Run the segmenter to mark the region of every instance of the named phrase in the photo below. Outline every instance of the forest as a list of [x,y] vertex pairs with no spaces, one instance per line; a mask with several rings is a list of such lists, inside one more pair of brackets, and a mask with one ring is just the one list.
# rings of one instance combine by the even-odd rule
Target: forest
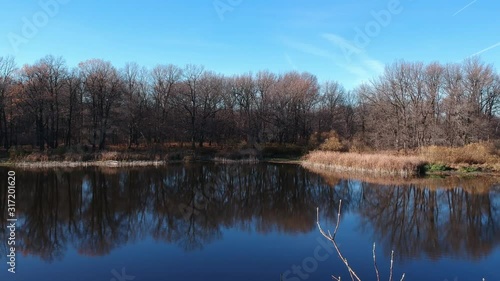
[[494,140],[500,136],[500,76],[492,64],[485,63],[478,57],[469,58],[460,63],[431,63],[398,61],[386,66],[383,74],[348,91],[336,80],[319,82],[315,74],[295,72],[275,73],[265,70],[255,73],[251,72],[228,76],[208,70],[200,65],[179,66],[170,64],[160,64],[150,69],[131,62],[119,69],[110,62],[98,59],[81,62],[75,67],[68,66],[63,58],[49,55],[31,64],[18,66],[13,57],[0,57],[0,144],[5,151],[15,147],[29,147],[33,150],[44,151],[60,148],[80,147],[94,152],[106,150],[111,145],[121,145],[131,149],[135,147],[151,147],[156,144],[181,143],[187,147],[228,146],[245,143],[251,146],[263,144],[310,146],[325,134],[335,132],[343,142],[352,147],[368,147],[374,150],[409,150],[431,145],[460,146],[476,142]]

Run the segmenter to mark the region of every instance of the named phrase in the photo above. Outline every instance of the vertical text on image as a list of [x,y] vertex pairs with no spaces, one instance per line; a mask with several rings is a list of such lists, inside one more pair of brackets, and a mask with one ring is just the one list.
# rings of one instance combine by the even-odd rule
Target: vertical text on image
[[14,171],[8,171],[8,175],[7,179],[8,183],[7,195],[7,221],[8,227],[7,227],[9,235],[7,239],[8,251],[7,259],[8,269],[9,272],[15,274],[16,272],[16,225],[17,221],[16,214],[16,175]]

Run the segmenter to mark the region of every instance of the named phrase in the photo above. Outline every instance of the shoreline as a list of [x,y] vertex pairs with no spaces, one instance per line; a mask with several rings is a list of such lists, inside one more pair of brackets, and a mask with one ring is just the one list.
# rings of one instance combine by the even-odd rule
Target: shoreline
[[34,168],[52,168],[67,167],[71,168],[86,167],[139,167],[158,166],[162,166],[168,163],[164,161],[121,161],[107,160],[105,161],[49,161],[27,162],[4,162],[0,163],[0,166],[7,167]]
[[308,161],[302,161],[301,165],[306,168],[318,169],[326,171],[337,172],[342,172],[355,174],[362,175],[370,175],[376,177],[391,176],[395,176],[403,178],[417,177],[419,175],[413,172],[405,170],[398,171],[394,170],[380,169],[375,169],[356,167],[352,167],[339,165],[327,164],[320,163]]
[[299,161],[292,164],[299,164],[303,167],[311,171],[321,171],[325,173],[337,174],[342,173],[348,174],[352,176],[361,176],[375,178],[391,178],[410,179],[427,178],[435,176],[440,177],[450,177],[454,176],[471,177],[480,177],[485,176],[500,177],[500,171],[482,171],[468,172],[460,170],[440,171],[427,171],[422,174],[413,174],[405,172],[382,171],[376,170],[356,168],[318,163],[307,161]]
[[317,169],[332,172],[374,177],[393,177],[406,178],[428,176],[441,176],[464,175],[469,176],[500,175],[500,160],[498,152],[485,150],[486,146],[478,145],[474,149],[468,148],[435,148],[424,149],[423,152],[403,155],[388,151],[366,153],[356,152],[340,152],[316,150],[307,152],[303,149],[301,154],[297,154],[298,151],[287,150],[282,147],[269,147],[261,150],[253,149],[230,149],[205,148],[194,151],[190,150],[176,150],[159,152],[135,151],[106,151],[95,153],[70,153],[60,154],[48,152],[43,153],[35,152],[15,157],[0,157],[0,166],[26,168],[48,168],[107,167],[157,167],[171,164],[202,163],[229,164],[256,164],[261,163],[301,165],[306,168]]
[[303,158],[301,165],[305,167],[310,167],[339,172],[344,172],[360,174],[367,174],[377,176],[396,176],[404,178],[424,175],[426,171],[425,167],[429,163],[420,157],[410,156],[400,156],[381,154],[376,154],[346,153],[322,151],[312,151]]
[[29,162],[25,161],[17,162],[10,162],[8,161],[0,162],[0,167],[35,168],[68,168],[91,167],[121,168],[124,167],[157,167],[172,164],[206,163],[225,164],[229,165],[234,164],[256,164],[263,163],[300,165],[308,170],[323,171],[329,173],[344,173],[356,176],[366,176],[375,178],[396,177],[403,179],[408,178],[422,178],[434,176],[440,176],[444,177],[453,176],[468,176],[472,177],[481,176],[489,176],[500,177],[500,172],[494,171],[483,171],[467,172],[459,170],[445,171],[427,171],[423,174],[417,174],[406,171],[400,171],[378,170],[363,168],[349,167],[338,165],[332,165],[297,159],[272,158],[270,159],[246,159],[236,160],[215,158],[217,159],[185,161],[181,160],[173,161],[146,161],[130,160],[118,161],[112,160],[90,161],[39,161]]
[[451,157],[445,157],[438,153],[431,155],[414,154],[406,155],[400,155],[388,153],[366,153],[344,152],[316,151],[312,151],[302,158],[301,165],[306,168],[321,169],[326,171],[364,175],[368,175],[380,177],[389,176],[397,176],[403,178],[411,177],[465,175],[471,176],[478,175],[492,175],[496,176],[500,175],[500,159],[493,154],[491,154],[476,161],[459,161],[457,157],[461,157],[461,154],[455,153],[459,156]]
[[263,163],[286,164],[300,164],[300,160],[276,159],[241,159],[237,160],[218,158],[212,159],[196,159],[188,161],[182,160],[167,161],[159,160],[154,161],[152,160],[149,161],[145,160],[141,161],[137,160],[125,160],[121,161],[111,160],[85,161],[21,161],[17,162],[13,161],[12,162],[8,161],[0,162],[0,167],[38,168],[63,168],[67,167],[71,168],[86,167],[144,167],[152,167],[165,166],[171,164],[209,163],[222,164],[256,164]]

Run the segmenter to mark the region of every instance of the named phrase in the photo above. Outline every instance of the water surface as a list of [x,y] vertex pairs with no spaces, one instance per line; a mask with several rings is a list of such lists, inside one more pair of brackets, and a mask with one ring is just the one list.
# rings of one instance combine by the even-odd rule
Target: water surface
[[[395,279],[399,280],[402,273],[406,273],[406,280],[500,280],[500,188],[486,179],[462,179],[451,181],[437,181],[433,184],[396,184],[370,183],[352,179],[326,178],[295,165],[277,164],[237,165],[194,164],[149,168],[90,168],[29,170],[17,169],[17,263],[15,276],[7,273],[6,180],[0,182],[0,249],[2,266],[0,280],[247,280],[280,280],[280,274],[286,280],[331,280],[331,275],[342,276],[342,281],[351,279],[331,247],[316,229],[317,206],[324,229],[334,229],[339,203],[342,199],[341,222],[337,239],[344,254],[363,280],[374,280],[372,244],[377,244],[377,261],[383,279],[387,281],[391,250],[395,251]],[[0,169],[1,178],[6,178],[7,169]]]

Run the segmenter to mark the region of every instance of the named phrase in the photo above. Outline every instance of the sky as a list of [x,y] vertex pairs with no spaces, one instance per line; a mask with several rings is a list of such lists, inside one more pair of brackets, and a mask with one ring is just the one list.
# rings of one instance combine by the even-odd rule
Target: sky
[[159,64],[197,64],[215,72],[229,75],[268,70],[278,73],[295,70],[315,74],[320,82],[335,80],[351,89],[382,74],[385,66],[399,60],[449,63],[460,62],[473,55],[479,55],[484,62],[493,64],[496,70],[500,64],[500,0],[456,0],[450,1],[410,0],[278,0],[274,1],[254,0],[185,0],[181,1],[125,0],[116,1],[76,0],[55,0],[23,1],[3,0],[0,15],[0,56],[14,56],[18,65],[31,64],[47,55],[62,56],[70,67],[75,67],[82,61],[97,58],[112,62],[119,69],[130,61],[151,68]]

